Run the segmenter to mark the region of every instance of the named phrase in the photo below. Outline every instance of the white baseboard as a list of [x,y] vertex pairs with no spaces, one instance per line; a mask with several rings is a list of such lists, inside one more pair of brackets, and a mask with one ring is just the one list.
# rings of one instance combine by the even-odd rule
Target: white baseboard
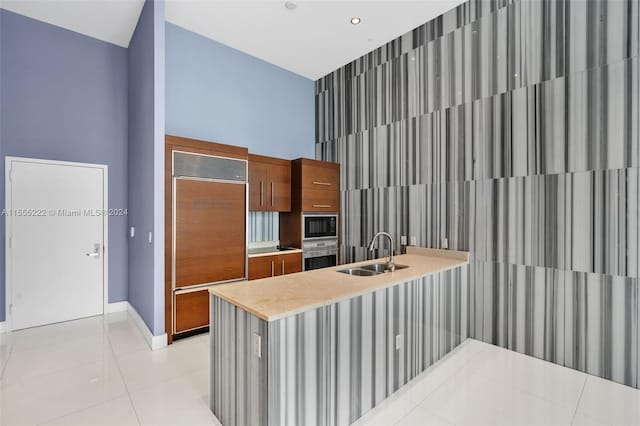
[[[131,314],[132,318],[143,335],[147,343],[153,351],[155,350],[167,347],[167,333],[158,336],[154,336],[144,321],[135,309],[128,301],[121,301],[123,302],[109,303],[107,307],[106,313],[122,312],[127,311]],[[6,330],[6,322],[2,321],[0,324],[0,333],[4,333]]]
[[123,312],[128,310],[128,305],[130,304],[126,301],[120,301],[122,302],[109,303],[107,306],[106,312],[104,313],[110,313]]
[[135,308],[127,301],[127,309],[146,341],[149,346],[153,350],[161,349],[167,347],[167,333],[155,337]]

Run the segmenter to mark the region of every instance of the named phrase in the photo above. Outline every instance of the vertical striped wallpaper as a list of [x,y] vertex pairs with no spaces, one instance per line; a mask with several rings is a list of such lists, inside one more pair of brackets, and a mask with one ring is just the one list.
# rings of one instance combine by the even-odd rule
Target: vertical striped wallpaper
[[[464,341],[467,335],[468,264],[458,268],[430,275],[278,320],[266,322],[214,296],[210,296],[211,320],[211,377],[210,408],[225,426],[265,425],[348,426]],[[261,357],[256,356],[255,337],[261,335]]]
[[636,0],[471,0],[316,81],[316,158],[341,163],[342,204],[341,237],[343,261],[364,260],[368,241],[379,230],[390,231],[398,243],[400,235],[415,236],[419,246],[438,247],[446,237],[450,248],[471,251],[469,286],[469,330],[472,337],[639,388],[640,300],[640,3]]

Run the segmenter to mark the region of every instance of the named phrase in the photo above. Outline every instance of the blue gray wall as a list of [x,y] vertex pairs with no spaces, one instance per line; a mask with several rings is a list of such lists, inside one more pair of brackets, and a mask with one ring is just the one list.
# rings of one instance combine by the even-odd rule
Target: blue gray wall
[[[128,103],[129,119],[128,136],[129,140],[128,155],[129,191],[128,195],[129,215],[129,226],[135,227],[135,237],[129,239],[129,302],[141,316],[154,335],[164,334],[164,262],[163,205],[164,127],[164,2],[146,1],[128,49],[128,64],[129,80]],[[149,233],[153,235],[149,243]]]
[[221,44],[172,24],[166,23],[166,133],[247,147],[253,153],[292,159],[300,157],[313,158],[314,124],[313,81]]
[[640,386],[640,3],[636,0],[472,0],[425,24],[319,80],[316,84],[317,120],[317,158],[340,162],[342,177],[342,248],[347,260],[363,259],[366,245],[375,231],[387,230],[396,236],[416,236],[419,245],[438,247],[445,236],[451,248],[471,251],[469,332],[472,337],[635,387]]
[[[109,168],[109,189],[108,200],[110,208],[127,208],[127,49],[0,9],[0,90],[2,94],[0,101],[0,150],[2,157],[0,164],[0,207],[4,209],[4,155],[46,159],[107,164]],[[126,217],[109,217],[109,302],[127,300],[127,266]],[[0,322],[5,319],[4,244],[0,244]],[[4,241],[4,218],[0,222],[0,241]]]

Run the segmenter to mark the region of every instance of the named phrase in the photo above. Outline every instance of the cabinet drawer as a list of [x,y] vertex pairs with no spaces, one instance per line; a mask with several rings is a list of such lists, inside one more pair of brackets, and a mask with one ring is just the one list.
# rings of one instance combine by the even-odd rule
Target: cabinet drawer
[[209,294],[208,289],[204,289],[196,291],[184,293],[177,293],[175,296],[175,332],[178,333],[189,330],[204,327],[209,325]]
[[320,190],[326,190],[339,191],[339,170],[332,168],[304,164],[302,170],[302,184],[303,190],[311,190],[315,189]]
[[307,190],[303,191],[302,198],[302,211],[307,212],[337,212],[339,207],[339,191],[332,191],[312,189]]

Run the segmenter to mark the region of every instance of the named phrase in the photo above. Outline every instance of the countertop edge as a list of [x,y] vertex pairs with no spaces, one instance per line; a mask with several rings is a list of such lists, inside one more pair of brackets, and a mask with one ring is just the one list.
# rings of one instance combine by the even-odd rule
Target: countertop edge
[[250,258],[268,256],[278,255],[285,254],[289,254],[302,253],[302,249],[290,249],[292,250],[288,250],[278,251],[280,250],[270,252],[260,253],[248,254],[247,257]]
[[[325,306],[331,305],[337,303],[388,288],[410,281],[424,277],[458,268],[469,264],[469,260],[462,263],[425,274],[390,282],[375,288],[369,288],[360,292],[356,292],[344,297],[328,300],[320,303],[307,305],[303,308],[292,310],[278,315],[266,316],[262,315],[247,308],[242,307],[242,309],[268,322],[275,321],[309,311]],[[230,301],[227,301],[239,307],[241,307]]]
[[[468,257],[464,260],[459,258],[459,255],[449,257],[442,255],[438,255],[425,251],[415,252],[413,254],[429,257],[447,258],[461,261],[459,263],[426,273],[391,281],[382,285],[365,289],[340,297],[306,305],[300,308],[291,310],[275,315],[265,315],[234,299],[221,294],[217,293],[215,288],[209,288],[209,293],[265,321],[270,322],[275,321],[319,308],[364,295],[383,289],[395,286],[405,282],[417,279],[438,273],[444,272],[470,264]],[[371,261],[363,261],[341,266],[345,267]],[[462,254],[468,252],[456,252]]]

